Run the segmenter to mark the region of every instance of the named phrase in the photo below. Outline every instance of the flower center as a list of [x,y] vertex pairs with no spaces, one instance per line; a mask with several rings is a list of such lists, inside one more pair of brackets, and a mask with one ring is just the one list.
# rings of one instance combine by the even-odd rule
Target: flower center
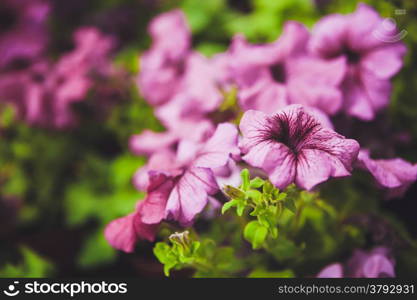
[[342,55],[345,55],[349,64],[357,64],[360,60],[360,54],[356,51],[352,50],[350,47],[346,46],[344,46],[342,50]]
[[282,63],[278,63],[280,64],[276,64],[270,67],[271,74],[274,80],[279,83],[285,83],[287,78],[286,73],[286,69],[284,64]]
[[260,142],[277,142],[285,145],[296,155],[304,148],[320,148],[320,145],[316,144],[313,135],[322,127],[313,117],[301,111],[296,113],[279,113],[267,119],[267,125],[265,129],[261,131],[259,138]]

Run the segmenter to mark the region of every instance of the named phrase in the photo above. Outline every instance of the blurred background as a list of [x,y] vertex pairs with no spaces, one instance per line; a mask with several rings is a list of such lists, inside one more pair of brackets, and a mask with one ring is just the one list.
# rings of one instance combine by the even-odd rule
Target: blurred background
[[[152,109],[141,97],[135,83],[135,78],[140,69],[139,55],[151,46],[147,28],[150,20],[159,13],[180,7],[185,13],[193,33],[193,47],[207,56],[226,50],[234,34],[242,33],[252,42],[266,42],[275,40],[282,30],[282,24],[287,20],[298,20],[310,27],[321,17],[330,13],[348,13],[354,10],[358,1],[324,0],[213,0],[208,1],[186,0],[0,0],[0,277],[41,276],[75,277],[80,276],[116,276],[163,277],[162,267],[152,253],[152,243],[140,243],[138,254],[130,255],[117,252],[104,240],[103,229],[108,222],[131,212],[137,200],[143,197],[132,185],[132,174],[145,162],[145,158],[133,155],[128,148],[129,137],[147,128],[164,130],[152,113]],[[371,124],[367,124],[368,131],[363,134],[364,139],[378,137],[390,146],[382,151],[417,163],[417,58],[414,54],[417,49],[417,2],[404,0],[380,1],[363,1],[373,6],[382,16],[394,18],[398,27],[407,31],[404,41],[408,47],[405,66],[393,81],[394,89],[389,109]],[[413,184],[401,201],[384,201],[379,207],[387,217],[393,219],[409,237],[417,239],[417,185]],[[61,99],[63,104],[72,107],[70,116],[61,106],[54,107],[54,111],[45,111],[39,106],[27,107],[23,104],[25,88],[30,93],[42,93],[46,99]],[[360,208],[359,189],[366,189],[361,181],[348,181],[341,184],[346,194],[334,194]],[[410,265],[417,266],[417,255],[405,254],[402,259]],[[364,125],[358,120],[350,132],[362,132]],[[42,82],[49,87],[46,91],[38,91],[37,84]],[[9,103],[10,94],[23,103]],[[372,206],[374,195],[369,195],[368,208]],[[72,101],[74,94],[83,101]]]

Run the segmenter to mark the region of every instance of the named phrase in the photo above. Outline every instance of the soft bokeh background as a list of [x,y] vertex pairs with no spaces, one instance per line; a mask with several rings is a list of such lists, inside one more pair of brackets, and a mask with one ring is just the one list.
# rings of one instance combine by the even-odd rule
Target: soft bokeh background
[[[251,42],[273,41],[280,33],[285,20],[299,20],[309,27],[322,16],[334,12],[346,13],[355,10],[357,1],[327,0],[213,0],[207,1],[181,0],[49,0],[50,11],[47,23],[48,40],[44,53],[53,61],[73,48],[72,33],[82,26],[93,26],[116,39],[116,46],[111,55],[111,60],[123,74],[123,80],[106,83],[109,93],[89,93],[86,101],[75,104],[73,108],[81,118],[77,127],[63,130],[32,126],[15,118],[13,107],[0,101],[0,276],[142,276],[163,277],[162,267],[153,256],[151,243],[143,243],[139,246],[141,255],[130,255],[119,253],[110,247],[104,238],[103,229],[108,222],[131,211],[137,200],[143,197],[131,184],[133,172],[145,162],[144,158],[131,154],[128,148],[129,137],[145,128],[159,130],[163,129],[153,115],[152,110],[140,96],[133,80],[140,68],[139,55],[150,46],[150,39],[146,31],[148,22],[158,13],[179,7],[184,10],[193,32],[193,47],[208,56],[226,50],[233,35],[242,31]],[[381,1],[370,0],[361,2],[372,4],[383,16],[395,18],[399,28],[408,31],[404,41],[409,49],[404,69],[394,78],[394,91],[389,109],[371,124],[354,123],[346,134],[360,138],[378,137],[390,146],[384,150],[412,162],[417,162],[417,60],[417,2],[404,0]],[[367,221],[377,227],[382,216],[393,221],[407,239],[417,239],[417,184],[413,185],[401,201],[382,202],[371,189],[364,200],[362,191],[367,191],[366,179],[357,178],[338,182],[323,193],[334,200],[338,209],[349,211],[375,211],[375,218]],[[399,258],[405,269],[397,271],[402,275],[414,276],[417,269],[417,255],[405,251]],[[111,108],[100,114],[96,111],[104,97],[111,98]],[[401,143],[389,137],[405,134],[407,143]],[[395,14],[395,9],[403,9],[406,14]],[[0,32],[7,26],[0,21]],[[8,70],[2,70],[2,76],[8,76]]]

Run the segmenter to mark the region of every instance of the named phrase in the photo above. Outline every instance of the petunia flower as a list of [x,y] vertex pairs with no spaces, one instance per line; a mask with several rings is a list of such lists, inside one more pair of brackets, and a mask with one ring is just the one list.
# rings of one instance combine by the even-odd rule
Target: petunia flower
[[46,1],[38,0],[2,0],[0,4],[0,17],[1,21],[0,36],[0,69],[11,69],[30,63],[36,58],[40,56],[46,46],[48,39],[46,29],[46,23],[50,8]]
[[382,19],[375,10],[364,4],[359,4],[355,12],[348,15],[333,14],[325,17],[318,22],[313,29],[312,36],[309,42],[309,48],[311,52],[319,57],[333,61],[336,58],[345,58],[347,65],[346,72],[341,87],[343,94],[343,108],[348,114],[364,120],[372,120],[377,112],[388,105],[391,91],[390,78],[399,71],[403,63],[403,57],[406,51],[405,45],[400,41],[399,34],[394,24],[390,23],[388,19]]
[[184,64],[190,50],[191,34],[184,15],[179,9],[162,14],[153,19],[149,27],[149,32],[152,38],[153,43],[150,49],[141,56],[141,71],[138,78],[138,85],[143,96],[152,105],[160,105],[169,100],[175,93],[180,84],[185,67]]
[[196,215],[201,212],[208,202],[210,197],[219,190],[213,171],[214,169],[226,166],[231,156],[239,151],[237,147],[237,139],[238,133],[235,125],[224,123],[218,125],[217,129],[209,139],[204,143],[197,143],[187,140],[180,141],[176,153],[169,151],[165,151],[162,153],[155,153],[149,160],[148,164],[140,169],[136,174],[136,186],[142,189],[150,183],[149,176],[150,172],[160,172],[166,175],[173,180],[174,184],[166,200],[165,218],[177,221],[183,225],[187,225],[191,223]]
[[247,43],[243,36],[238,35],[234,39],[229,51],[231,73],[239,89],[239,99],[241,107],[245,110],[253,109],[265,112],[275,111],[289,104],[297,103],[316,107],[329,114],[335,114],[340,108],[342,103],[341,93],[338,87],[343,78],[345,71],[345,63],[344,58],[338,58],[331,60],[325,60],[310,56],[307,51],[307,45],[309,37],[309,32],[302,24],[295,22],[287,22],[284,27],[282,36],[273,43],[260,45],[251,45]]
[[113,40],[103,35],[94,28],[85,27],[78,30],[74,33],[75,46],[74,50],[61,56],[57,62],[41,61],[32,65],[27,69],[7,73],[0,77],[0,100],[14,104],[20,117],[32,125],[56,128],[65,128],[75,125],[77,120],[71,109],[71,105],[84,99],[94,82],[93,77],[106,76],[113,72],[107,56],[113,44]]
[[194,122],[190,120],[184,120],[174,123],[172,127],[166,131],[162,132],[156,132],[146,129],[142,133],[131,136],[129,143],[130,150],[135,154],[140,155],[150,155],[163,149],[168,149],[177,144],[181,140],[186,139],[197,143],[202,142],[212,135],[214,131],[214,127],[211,122],[204,120]]
[[204,144],[197,144],[190,141],[183,141],[179,144],[177,153],[167,150],[154,154],[150,159],[147,166],[141,169],[142,182],[141,188],[145,187],[148,194],[146,198],[138,203],[135,212],[111,222],[105,229],[105,236],[108,242],[115,248],[132,253],[138,240],[143,239],[153,241],[158,225],[165,219],[177,221],[184,226],[190,224],[196,215],[209,203],[214,207],[219,206],[216,200],[210,196],[217,191],[218,187],[211,168],[219,168],[227,165],[231,154],[237,153],[237,130],[232,124],[220,124],[211,138]]
[[358,159],[358,167],[370,172],[380,186],[384,188],[388,189],[388,198],[392,198],[401,197],[406,191],[411,184],[417,180],[417,164],[414,165],[400,158],[388,159],[378,159],[376,160],[371,158],[369,150],[364,149],[359,152]]
[[155,114],[167,129],[175,135],[176,129],[186,126],[193,123],[206,122],[206,115],[218,108],[223,99],[221,88],[222,83],[225,79],[223,72],[218,73],[220,63],[213,63],[218,60],[210,59],[190,49],[191,34],[184,15],[181,10],[174,10],[157,16],[151,23],[149,29],[153,42],[151,48],[141,56],[141,70],[137,81],[139,89],[145,100],[149,102],[152,106],[156,106]]
[[107,225],[104,233],[107,240],[114,248],[128,252],[133,252],[136,244],[138,240],[143,239],[153,241],[159,224],[163,219],[165,208],[167,195],[172,188],[173,182],[168,177],[163,174],[154,172],[149,175],[150,179],[150,183],[147,190],[148,194],[144,200],[139,202],[135,211],[127,216],[114,220]]
[[359,249],[355,251],[353,255],[346,264],[336,263],[330,265],[321,270],[317,276],[319,278],[341,278],[345,277],[352,278],[372,278],[391,277],[395,277],[395,272],[394,267],[395,263],[392,257],[391,257],[388,249],[384,247],[378,247],[368,252]]
[[359,149],[359,145],[355,140],[347,139],[325,126],[310,112],[300,105],[290,105],[269,116],[261,111],[249,110],[242,117],[239,127],[242,134],[241,148],[244,155],[242,159],[252,166],[263,169],[268,175],[272,183],[281,189],[295,182],[299,187],[309,190],[318,184],[325,181],[330,177],[337,177],[348,176],[357,157]]

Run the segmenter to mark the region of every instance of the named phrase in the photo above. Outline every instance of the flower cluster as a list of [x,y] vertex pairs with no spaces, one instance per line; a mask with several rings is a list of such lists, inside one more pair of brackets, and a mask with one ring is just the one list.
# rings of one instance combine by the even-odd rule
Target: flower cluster
[[361,250],[356,250],[353,255],[346,264],[334,263],[324,268],[317,276],[319,278],[340,278],[344,277],[359,278],[373,278],[394,277],[395,273],[394,269],[395,263],[389,252],[389,249],[382,247],[377,247],[368,252]]
[[[401,69],[406,49],[402,42],[381,40],[377,33],[383,31],[385,36],[395,36],[397,28],[383,26],[383,19],[369,6],[360,3],[355,12],[348,15],[329,15],[318,22],[310,32],[302,23],[290,21],[285,24],[281,36],[272,43],[254,45],[247,42],[243,35],[235,35],[227,51],[208,58],[191,49],[191,32],[184,15],[179,9],[159,15],[150,23],[149,32],[153,44],[141,57],[137,84],[143,97],[155,110],[155,114],[167,130],[163,132],[145,131],[131,137],[130,148],[135,154],[148,156],[148,162],[135,173],[134,184],[139,190],[148,192],[146,198],[139,202],[134,213],[111,222],[104,233],[112,247],[131,253],[138,239],[153,240],[161,221],[176,222],[182,226],[190,226],[207,205],[218,206],[220,185],[226,182],[236,182],[242,165],[255,170],[279,189],[284,189],[293,184],[304,190],[312,190],[331,178],[351,176],[354,169],[367,170],[381,187],[389,189],[391,197],[400,197],[417,178],[417,166],[398,158],[372,160],[366,144],[360,145],[353,137],[345,137],[338,133],[344,129],[333,125],[333,118],[344,114],[365,121],[372,121],[379,112],[389,104],[391,86],[390,79]],[[321,272],[318,277],[334,276],[373,277],[394,275],[393,262],[387,256],[385,248],[378,248],[370,253],[357,251],[344,268],[341,264],[332,265]],[[236,91],[238,111],[230,109],[227,98]],[[239,123],[240,134],[234,124]]]
[[35,0],[37,1],[6,1],[0,5],[1,14],[9,21],[0,33],[0,100],[14,105],[18,116],[31,125],[60,129],[70,127],[77,123],[77,116],[73,113],[72,104],[84,100],[97,79],[113,76],[116,72],[109,59],[109,54],[116,44],[113,38],[105,35],[94,27],[82,27],[75,31],[73,35],[74,49],[60,56],[56,62],[44,56],[47,45],[47,30],[46,25],[49,9],[47,2]]

